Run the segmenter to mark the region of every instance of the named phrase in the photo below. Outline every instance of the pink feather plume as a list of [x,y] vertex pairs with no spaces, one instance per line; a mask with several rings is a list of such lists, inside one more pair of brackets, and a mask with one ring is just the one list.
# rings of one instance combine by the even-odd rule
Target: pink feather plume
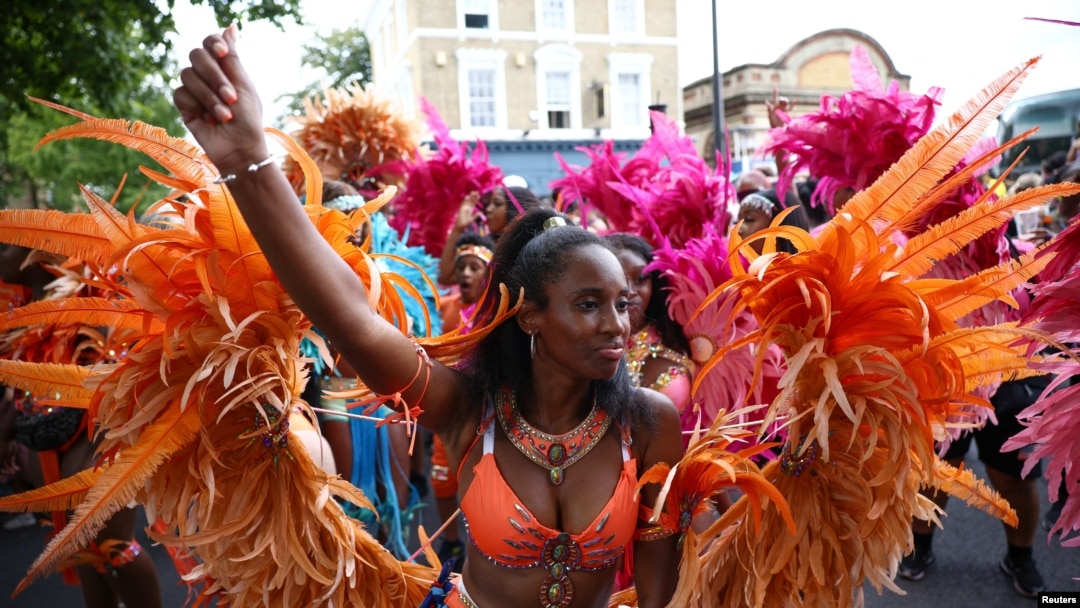
[[461,202],[472,192],[488,193],[501,184],[503,176],[501,169],[490,164],[489,154],[484,140],[478,140],[472,146],[454,139],[435,107],[425,99],[420,98],[421,106],[427,117],[437,148],[430,157],[412,161],[404,161],[407,178],[404,191],[392,201],[396,213],[390,224],[402,235],[408,230],[407,243],[411,246],[423,246],[429,255],[440,256]]
[[561,156],[557,158],[568,176],[552,182],[552,187],[561,189],[564,205],[577,201],[586,207],[594,207],[605,216],[613,230],[640,235],[655,246],[667,239],[675,249],[701,235],[705,226],[714,226],[725,230],[730,220],[726,205],[732,195],[726,173],[710,169],[698,153],[691,139],[679,135],[676,123],[662,113],[650,112],[654,132],[633,157],[623,165],[624,154],[615,153],[611,141],[589,148],[578,148],[592,160],[587,168],[571,167]]

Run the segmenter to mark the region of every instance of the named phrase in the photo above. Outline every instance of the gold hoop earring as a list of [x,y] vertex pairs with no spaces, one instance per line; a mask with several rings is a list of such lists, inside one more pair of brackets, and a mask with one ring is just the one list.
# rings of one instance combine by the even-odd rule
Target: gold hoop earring
[[535,333],[530,333],[530,354],[531,358],[535,359],[536,353],[536,348]]

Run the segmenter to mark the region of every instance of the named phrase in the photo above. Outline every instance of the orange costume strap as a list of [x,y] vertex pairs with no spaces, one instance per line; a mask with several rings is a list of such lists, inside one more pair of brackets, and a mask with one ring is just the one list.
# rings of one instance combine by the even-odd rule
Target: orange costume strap
[[87,548],[72,555],[64,564],[68,568],[79,565],[89,565],[94,567],[96,571],[103,574],[108,573],[114,577],[118,576],[118,570],[132,563],[142,552],[141,544],[136,540],[108,539],[99,544],[91,540]]

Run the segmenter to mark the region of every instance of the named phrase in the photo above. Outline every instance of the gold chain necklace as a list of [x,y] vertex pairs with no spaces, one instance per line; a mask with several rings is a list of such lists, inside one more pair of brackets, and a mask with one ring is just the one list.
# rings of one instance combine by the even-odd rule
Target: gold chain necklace
[[500,425],[512,444],[529,459],[548,470],[551,483],[559,486],[565,478],[565,469],[577,462],[592,450],[604,435],[611,422],[607,412],[599,407],[595,400],[589,415],[576,427],[567,433],[559,435],[551,435],[534,428],[525,420],[518,409],[515,397],[507,387],[499,392],[495,408]]

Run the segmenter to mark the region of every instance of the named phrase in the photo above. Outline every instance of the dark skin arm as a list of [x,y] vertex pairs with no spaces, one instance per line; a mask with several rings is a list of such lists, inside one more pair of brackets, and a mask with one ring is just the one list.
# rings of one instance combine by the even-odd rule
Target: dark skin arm
[[[639,608],[659,608],[667,605],[675,590],[678,580],[679,553],[677,535],[662,540],[634,543],[634,578],[639,600]],[[646,438],[636,434],[635,441],[642,440],[647,443],[638,457],[639,461],[639,475],[660,462],[675,466],[683,456],[680,419],[676,407],[666,396],[651,390],[640,389],[647,395],[650,405],[657,415],[657,428]],[[641,504],[652,507],[656,501],[660,488],[658,484],[649,484],[642,489]]]
[[18,471],[17,458],[17,446],[15,442],[15,419],[16,413],[13,396],[13,389],[0,384],[0,474],[8,475]]
[[[368,304],[364,285],[314,228],[281,171],[273,164],[249,172],[248,166],[270,157],[263,131],[261,102],[236,53],[236,26],[206,38],[202,47],[190,52],[191,67],[181,71],[182,86],[174,92],[174,102],[190,132],[223,175],[234,174],[238,177],[227,184],[236,204],[278,278],[299,307],[325,335],[371,389],[382,395],[404,390],[412,381],[420,364],[414,343],[377,315]],[[413,406],[424,393],[425,425],[439,433],[452,419],[465,385],[459,373],[435,362],[429,376],[424,370],[402,396]]]
[[[785,97],[779,96],[778,90],[775,86],[772,99],[765,102],[768,112],[769,123],[771,128],[777,128],[781,127],[785,124],[778,114],[778,111],[787,112],[790,108],[790,101]],[[790,159],[786,152],[777,152],[775,160],[778,174],[783,173],[785,167],[790,164]],[[793,181],[790,190],[797,196],[798,192]]]

